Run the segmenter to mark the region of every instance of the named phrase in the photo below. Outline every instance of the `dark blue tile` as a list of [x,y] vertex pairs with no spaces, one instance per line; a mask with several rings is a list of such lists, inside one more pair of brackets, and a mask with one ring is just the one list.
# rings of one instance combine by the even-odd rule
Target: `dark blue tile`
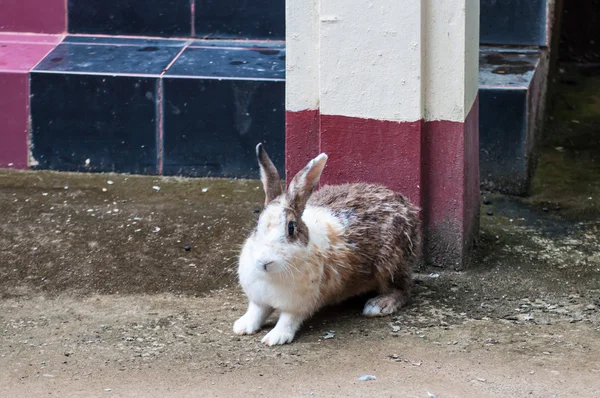
[[260,142],[266,143],[269,153],[280,172],[284,176],[285,108],[284,99],[284,82],[264,81],[215,80],[164,78],[164,174],[173,175],[256,178],[258,173],[255,155],[255,145]]
[[273,39],[285,40],[285,0],[195,0],[195,33],[197,37],[222,38]]
[[537,66],[539,63],[541,54],[538,50],[501,51],[488,47],[481,47],[480,51],[479,68],[479,80],[480,86],[493,87],[529,87],[533,78]]
[[70,35],[64,38],[63,43],[94,44],[130,45],[137,46],[154,46],[181,47],[187,44],[190,40],[167,39],[153,38],[147,38],[120,37],[98,36],[78,36]]
[[480,161],[480,175],[484,186],[505,192],[520,193],[525,190],[528,179],[528,161],[527,106],[527,89],[487,88],[479,89],[480,104],[479,119]]
[[68,0],[68,27],[70,33],[117,35],[138,35],[172,37],[188,37],[191,33],[191,5],[190,0]]
[[271,48],[255,49],[199,48],[187,48],[168,70],[166,76],[192,76],[215,77],[256,78],[271,79],[285,79],[285,51]]
[[39,163],[38,168],[45,169],[75,171],[145,173],[152,174],[157,173],[157,132],[156,113],[157,79],[149,78],[97,76],[32,72],[31,77],[31,91],[32,155]]
[[485,44],[528,45],[546,45],[546,0],[482,0],[480,7],[480,43]]
[[182,50],[178,47],[156,46],[130,46],[74,44],[64,43],[56,47],[34,70],[41,71],[49,71],[111,73],[146,74],[160,74],[176,56]]

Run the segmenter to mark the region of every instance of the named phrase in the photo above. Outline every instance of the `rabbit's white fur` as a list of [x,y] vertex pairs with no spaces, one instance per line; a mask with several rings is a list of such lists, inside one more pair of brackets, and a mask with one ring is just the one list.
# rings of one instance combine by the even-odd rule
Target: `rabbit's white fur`
[[[241,285],[251,303],[246,314],[234,324],[234,332],[238,334],[252,334],[259,330],[266,319],[272,312],[274,308],[281,310],[281,315],[275,328],[265,336],[262,342],[271,345],[291,342],[301,322],[321,306],[321,278],[327,257],[318,255],[336,250],[331,243],[327,235],[328,225],[341,235],[345,228],[340,219],[336,217],[327,208],[307,206],[302,217],[309,230],[310,244],[306,247],[286,243],[284,228],[270,228],[271,225],[285,225],[283,210],[286,202],[267,207],[260,218],[256,232],[248,239],[241,253],[238,272]],[[265,271],[263,264],[271,262]],[[303,266],[303,263],[312,263],[311,267]]]

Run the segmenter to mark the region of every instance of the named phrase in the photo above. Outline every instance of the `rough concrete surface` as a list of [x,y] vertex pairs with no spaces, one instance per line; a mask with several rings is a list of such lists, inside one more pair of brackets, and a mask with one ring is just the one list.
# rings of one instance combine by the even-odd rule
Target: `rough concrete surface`
[[[343,396],[348,397],[600,397],[600,238],[598,168],[598,152],[593,153],[593,119],[578,118],[565,124],[574,134],[552,134],[543,149],[533,196],[523,199],[488,194],[482,200],[481,238],[476,249],[474,267],[459,273],[440,269],[419,269],[413,302],[394,317],[369,320],[360,316],[364,297],[324,310],[306,323],[293,344],[269,349],[259,343],[266,330],[255,336],[237,337],[231,332],[232,322],[244,312],[245,300],[234,280],[235,254],[260,210],[263,196],[257,182],[35,172],[0,171],[0,395],[8,397],[54,396],[77,397]],[[581,148],[571,139],[581,126],[590,134]],[[558,177],[565,172],[579,176],[577,188]],[[584,101],[598,101],[597,94],[591,92]],[[375,380],[357,381],[363,375],[375,375]],[[568,83],[565,91],[581,87]]]

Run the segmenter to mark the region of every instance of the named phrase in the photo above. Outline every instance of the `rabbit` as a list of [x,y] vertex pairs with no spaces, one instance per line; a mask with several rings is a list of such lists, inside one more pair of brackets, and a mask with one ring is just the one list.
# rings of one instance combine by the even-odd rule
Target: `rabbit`
[[337,185],[326,185],[315,191],[328,158],[324,153],[314,158],[293,178],[286,193],[282,190],[281,181],[277,171],[262,145],[258,144],[256,148],[261,180],[265,193],[265,205],[255,228],[245,242],[239,257],[238,276],[240,284],[249,301],[246,313],[234,323],[233,332],[240,335],[257,333],[274,310],[280,310],[280,315],[275,326],[261,341],[268,346],[290,343],[303,322],[323,306],[338,303],[348,298],[376,290],[380,295],[367,301],[362,313],[366,316],[385,316],[393,313],[408,302],[412,286],[412,266],[421,256],[420,209],[403,196],[380,185],[361,183]]

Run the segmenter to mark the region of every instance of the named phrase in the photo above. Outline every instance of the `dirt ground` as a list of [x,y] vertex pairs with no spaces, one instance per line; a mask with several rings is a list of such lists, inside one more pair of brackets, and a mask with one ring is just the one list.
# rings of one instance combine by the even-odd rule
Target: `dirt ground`
[[[319,313],[303,327],[293,344],[269,349],[259,343],[266,330],[254,336],[238,337],[231,332],[233,321],[244,312],[246,302],[234,279],[236,252],[261,208],[262,194],[257,182],[41,172],[0,171],[0,397],[209,397],[286,396],[358,397],[600,397],[600,158],[599,109],[598,91],[588,89],[599,77],[586,77],[583,82],[571,77],[564,82],[556,118],[544,143],[531,198],[516,198],[487,194],[482,208],[481,233],[473,267],[460,273],[432,267],[417,270],[414,301],[397,315],[383,319],[367,319],[360,316],[364,297]],[[357,381],[361,375],[374,375],[377,380]]]

